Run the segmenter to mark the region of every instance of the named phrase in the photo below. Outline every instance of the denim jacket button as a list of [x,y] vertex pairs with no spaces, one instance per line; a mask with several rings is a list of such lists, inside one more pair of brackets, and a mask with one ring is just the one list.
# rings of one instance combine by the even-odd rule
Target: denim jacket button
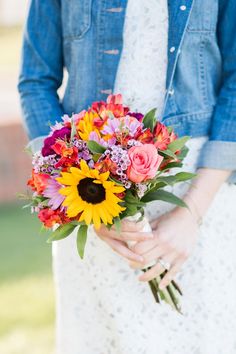
[[116,8],[109,8],[108,7],[107,12],[118,13],[122,12],[123,10],[123,8],[122,7],[118,7]]
[[186,6],[185,5],[181,5],[183,6],[180,6],[180,10],[185,11],[186,10]]
[[170,52],[173,53],[174,52],[176,48],[174,46],[170,48]]
[[109,95],[112,94],[112,89],[103,89],[105,90],[101,90],[99,91],[103,94]]
[[119,54],[119,50],[117,49],[112,49],[110,50],[104,50],[103,52],[106,54],[114,55],[118,55]]

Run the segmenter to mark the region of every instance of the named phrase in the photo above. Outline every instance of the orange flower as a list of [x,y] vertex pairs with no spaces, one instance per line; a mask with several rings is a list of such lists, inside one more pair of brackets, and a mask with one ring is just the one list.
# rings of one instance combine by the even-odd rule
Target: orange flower
[[50,177],[49,175],[41,173],[35,173],[33,169],[32,171],[32,176],[30,180],[28,180],[27,185],[31,187],[32,189],[33,190],[37,192],[38,194],[42,194],[47,186],[47,182]]

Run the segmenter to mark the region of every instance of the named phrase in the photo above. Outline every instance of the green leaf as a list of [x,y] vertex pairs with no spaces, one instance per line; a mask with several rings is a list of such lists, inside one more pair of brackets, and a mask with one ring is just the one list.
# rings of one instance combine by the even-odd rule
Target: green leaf
[[173,152],[175,152],[182,149],[186,143],[190,138],[189,136],[185,136],[183,137],[182,137],[173,141],[172,143],[168,145],[168,149],[172,151]]
[[140,198],[134,196],[131,191],[127,191],[127,192],[125,196],[125,200],[126,204],[124,205],[132,205],[137,207],[137,206],[141,207],[146,205],[139,199]]
[[143,119],[143,123],[145,128],[150,128],[151,131],[153,131],[156,123],[156,119],[155,115],[156,111],[156,108],[153,109],[146,114]]
[[181,207],[187,207],[187,204],[182,200],[173,194],[169,192],[162,190],[158,190],[156,191],[151,191],[146,194],[142,199],[142,201],[146,203],[149,202],[157,200],[159,200],[167,202]]
[[117,217],[113,219],[116,230],[119,235],[121,232],[121,221],[119,217]]
[[103,146],[99,144],[95,141],[93,141],[91,140],[87,142],[88,149],[93,153],[103,154],[105,152],[106,148]]
[[187,155],[189,150],[190,149],[186,146],[184,146],[181,150],[181,151],[177,156],[178,159],[182,161]]
[[65,238],[69,236],[73,231],[76,226],[76,225],[69,223],[65,225],[59,226],[52,234],[47,241],[47,243],[51,243],[51,242],[60,240]]
[[79,228],[77,235],[77,249],[81,259],[85,258],[84,257],[84,252],[87,239],[87,234],[88,226],[86,225],[81,225]]
[[183,166],[182,162],[171,162],[169,163],[160,171],[163,172],[170,169],[175,168],[179,168]]
[[167,185],[173,185],[177,183],[189,180],[197,176],[196,175],[196,174],[185,172],[181,172],[174,175],[166,176],[157,178],[156,182],[162,182],[166,184]]
[[177,159],[177,156],[170,150],[167,149],[162,151],[159,150],[158,153],[160,155],[164,157],[164,158],[168,158],[169,159],[170,157],[174,159]]

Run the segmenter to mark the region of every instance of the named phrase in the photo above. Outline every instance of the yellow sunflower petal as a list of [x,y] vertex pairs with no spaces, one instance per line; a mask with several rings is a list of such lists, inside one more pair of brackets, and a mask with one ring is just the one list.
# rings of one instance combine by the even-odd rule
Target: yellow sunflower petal
[[60,183],[64,185],[76,185],[78,183],[78,179],[75,178],[71,173],[63,172],[61,173],[61,177],[57,177],[56,180]]
[[83,177],[83,174],[81,170],[80,169],[75,167],[71,167],[70,170],[72,174],[78,181],[79,183],[80,179],[84,178]]
[[85,160],[81,159],[80,163],[80,167],[83,172],[89,172],[89,168]]
[[72,189],[69,185],[68,187],[64,187],[59,190],[59,193],[62,195],[66,196],[72,193]]
[[108,170],[107,172],[100,174],[99,179],[104,182],[107,180],[110,174],[110,173]]
[[100,228],[101,224],[101,220],[99,215],[97,211],[96,210],[96,206],[95,208],[93,204],[93,217],[92,217],[95,229],[99,230],[98,229]]
[[85,208],[83,213],[83,217],[85,221],[86,225],[90,225],[91,223],[92,217],[93,215],[92,204],[88,203],[87,204]]

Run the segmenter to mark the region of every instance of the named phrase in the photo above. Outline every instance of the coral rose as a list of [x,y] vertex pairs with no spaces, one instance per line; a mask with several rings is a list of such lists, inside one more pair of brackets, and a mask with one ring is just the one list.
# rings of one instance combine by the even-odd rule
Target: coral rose
[[159,155],[155,146],[151,144],[143,144],[145,145],[131,147],[128,152],[129,158],[131,163],[127,171],[128,178],[133,182],[138,183],[154,178],[161,163],[163,159],[163,157]]

